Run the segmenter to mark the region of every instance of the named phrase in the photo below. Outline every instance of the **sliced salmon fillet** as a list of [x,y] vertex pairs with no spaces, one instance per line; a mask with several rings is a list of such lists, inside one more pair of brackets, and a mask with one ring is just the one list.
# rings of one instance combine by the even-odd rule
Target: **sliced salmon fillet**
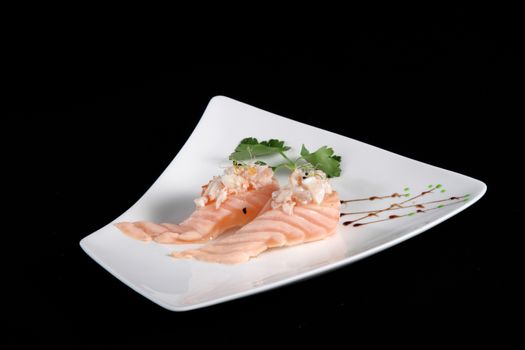
[[174,252],[170,255],[176,258],[192,258],[204,261],[228,264],[235,264],[245,262],[271,248],[286,246],[291,246],[323,239],[335,233],[340,217],[340,202],[338,194],[334,191],[326,196],[321,204],[310,203],[305,205],[297,204],[293,210],[293,215],[289,215],[279,208],[264,211],[252,221],[235,233],[228,237],[218,239],[198,249],[188,250],[180,252]]
[[268,211],[272,193],[278,189],[278,183],[274,180],[271,184],[234,195],[230,195],[217,209],[214,202],[197,209],[188,218],[179,224],[163,223],[159,224],[148,221],[131,222],[121,222],[114,225],[124,233],[133,238],[144,241],[149,241],[153,240],[159,243],[171,244],[176,243],[193,243],[204,242],[215,238],[226,231],[232,228],[245,225],[254,219],[263,209]]

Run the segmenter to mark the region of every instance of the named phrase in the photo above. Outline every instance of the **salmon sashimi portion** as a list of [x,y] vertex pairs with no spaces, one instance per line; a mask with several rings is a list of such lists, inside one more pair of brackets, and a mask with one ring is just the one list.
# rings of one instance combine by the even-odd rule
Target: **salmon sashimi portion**
[[180,252],[174,252],[170,255],[176,258],[191,258],[204,261],[228,264],[234,264],[243,263],[269,249],[278,247],[291,246],[324,239],[336,232],[340,216],[340,200],[337,192],[331,190],[329,194],[325,194],[322,202],[318,204],[313,201],[304,204],[300,202],[295,203],[292,214],[287,213],[279,207],[264,211],[252,221],[230,236],[209,243],[198,249],[188,250]]
[[171,244],[178,243],[190,243],[203,242],[215,238],[226,231],[236,227],[245,225],[254,219],[271,199],[271,194],[278,189],[278,185],[275,181],[270,184],[257,189],[252,190],[229,196],[218,208],[212,203],[197,209],[185,220],[179,224],[162,223],[158,224],[147,221],[140,221],[132,223],[128,222],[123,222],[115,224],[123,233],[133,238],[144,241],[149,241],[153,240],[159,243]]
[[235,227],[242,226],[253,220],[270,201],[274,191],[278,190],[279,186],[274,176],[272,168],[266,165],[254,164],[236,164],[224,170],[224,174],[220,176],[214,176],[206,185],[202,186],[201,196],[194,200],[197,208],[188,218],[179,224],[163,223],[159,224],[148,221],[128,222],[121,222],[114,225],[124,233],[135,239],[145,241],[154,241],[167,244],[178,243],[191,243],[204,242],[215,238],[226,231]]

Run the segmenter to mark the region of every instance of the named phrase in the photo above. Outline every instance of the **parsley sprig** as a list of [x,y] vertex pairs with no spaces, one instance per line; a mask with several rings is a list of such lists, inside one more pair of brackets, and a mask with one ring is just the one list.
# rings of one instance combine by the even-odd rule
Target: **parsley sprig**
[[286,168],[292,170],[299,168],[305,170],[321,170],[326,173],[328,177],[336,177],[340,176],[341,171],[340,167],[341,157],[334,154],[334,150],[324,145],[314,152],[310,152],[303,144],[301,149],[300,156],[294,162],[284,153],[291,148],[285,145],[284,141],[273,139],[259,142],[256,138],[250,137],[242,140],[230,156],[229,159],[236,163],[248,160],[256,161],[259,164],[266,164],[257,158],[277,154],[281,155],[286,161],[271,167],[275,170]]

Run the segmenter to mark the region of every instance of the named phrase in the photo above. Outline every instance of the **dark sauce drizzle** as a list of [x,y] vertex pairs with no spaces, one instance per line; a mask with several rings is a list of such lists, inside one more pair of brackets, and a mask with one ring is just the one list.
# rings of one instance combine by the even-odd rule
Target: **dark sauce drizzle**
[[[358,227],[374,223],[397,219],[408,216],[412,216],[419,213],[425,213],[429,211],[442,208],[446,206],[454,205],[468,200],[469,195],[459,196],[453,196],[445,199],[412,204],[404,206],[404,204],[415,200],[433,192],[437,189],[441,187],[441,185],[434,186],[428,190],[424,191],[417,195],[400,202],[389,205],[389,206],[379,210],[340,213],[340,216],[365,214],[364,215],[356,219],[343,222],[344,226],[352,225],[354,227]],[[417,210],[403,215],[390,215],[388,218],[375,220],[363,223],[359,222],[367,218],[374,217],[378,217],[381,212],[396,210],[416,207]],[[365,198],[346,200],[341,200],[342,204],[353,202],[391,198],[396,198],[404,196],[394,192],[392,195],[386,196],[373,196]],[[428,208],[425,206],[429,204],[441,203],[444,202],[452,202],[448,204],[442,204]]]

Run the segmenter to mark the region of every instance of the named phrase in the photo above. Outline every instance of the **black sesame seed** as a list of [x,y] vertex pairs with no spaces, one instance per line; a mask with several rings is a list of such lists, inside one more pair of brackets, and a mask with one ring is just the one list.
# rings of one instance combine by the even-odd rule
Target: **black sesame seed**
[[243,208],[242,210],[245,215],[247,212],[247,208]]

